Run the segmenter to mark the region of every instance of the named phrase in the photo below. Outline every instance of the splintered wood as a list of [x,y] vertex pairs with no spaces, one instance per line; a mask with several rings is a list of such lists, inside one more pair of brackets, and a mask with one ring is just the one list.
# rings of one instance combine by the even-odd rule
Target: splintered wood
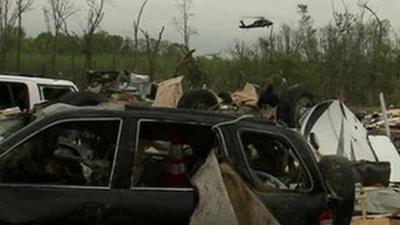
[[387,216],[369,216],[365,219],[364,219],[361,217],[354,217],[352,221],[351,225],[400,225],[400,220],[390,218]]

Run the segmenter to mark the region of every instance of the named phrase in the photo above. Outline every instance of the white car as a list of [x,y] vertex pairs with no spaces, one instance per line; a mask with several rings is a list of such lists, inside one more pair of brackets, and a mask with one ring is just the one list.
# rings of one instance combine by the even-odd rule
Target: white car
[[34,105],[45,101],[49,101],[54,100],[68,93],[73,92],[77,92],[78,89],[74,83],[70,81],[64,80],[51,79],[34,77],[30,76],[10,75],[6,75],[0,74],[0,110],[6,108],[19,107],[21,111],[28,110],[32,109]]

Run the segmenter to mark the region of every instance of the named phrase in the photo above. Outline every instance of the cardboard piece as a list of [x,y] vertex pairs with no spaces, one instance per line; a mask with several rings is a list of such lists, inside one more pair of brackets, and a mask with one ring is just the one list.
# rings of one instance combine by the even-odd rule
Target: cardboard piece
[[247,83],[246,84],[243,89],[243,90],[235,92],[231,95],[231,97],[234,103],[235,103],[238,105],[246,105],[257,106],[258,98],[259,98],[256,87],[253,84]]
[[184,76],[181,76],[174,78],[161,82],[159,85],[156,96],[153,106],[158,107],[163,107],[176,108],[181,97],[182,97],[183,93],[183,80]]

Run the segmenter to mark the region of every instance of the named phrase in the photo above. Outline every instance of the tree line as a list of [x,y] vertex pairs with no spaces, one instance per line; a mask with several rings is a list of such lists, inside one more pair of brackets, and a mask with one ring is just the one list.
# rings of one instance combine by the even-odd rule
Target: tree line
[[[307,5],[298,4],[297,10],[299,20],[295,26],[284,24],[277,28],[271,29],[269,34],[259,39],[254,47],[238,40],[234,45],[231,52],[232,59],[226,62],[228,66],[212,67],[218,72],[207,73],[218,75],[215,79],[221,82],[226,81],[232,82],[233,86],[241,86],[246,80],[259,83],[268,78],[283,76],[291,83],[301,83],[315,94],[318,99],[336,98],[344,100],[351,105],[376,106],[379,102],[379,93],[384,92],[390,104],[398,105],[400,98],[399,80],[400,76],[400,38],[388,20],[381,18],[366,2],[357,3],[361,13],[353,14],[346,9],[342,12],[336,11],[332,13],[332,21],[323,27],[316,28],[312,16],[309,12]],[[222,68],[229,68],[226,72]],[[221,73],[226,75],[220,77]]]
[[399,105],[400,91],[397,87],[400,82],[400,39],[388,20],[382,18],[366,3],[359,3],[360,13],[354,14],[346,10],[333,12],[331,22],[322,27],[316,27],[307,6],[300,3],[297,7],[298,21],[296,25],[275,25],[255,43],[248,43],[238,40],[233,43],[228,55],[212,55],[193,57],[194,51],[189,47],[192,36],[199,35],[190,23],[195,11],[193,0],[177,0],[177,17],[173,19],[176,29],[182,36],[182,43],[174,43],[163,39],[165,27],[161,24],[159,33],[153,36],[140,25],[148,0],[144,1],[133,20],[133,37],[123,37],[99,29],[104,17],[107,0],[86,0],[85,25],[79,30],[70,29],[70,18],[77,12],[70,0],[49,0],[43,9],[47,30],[34,37],[26,35],[23,28],[23,15],[32,9],[32,0],[0,0],[0,70],[42,74],[53,77],[71,79],[80,84],[84,83],[84,75],[87,70],[129,70],[144,74],[149,74],[153,80],[165,79],[180,74],[185,74],[195,89],[205,84],[218,91],[231,91],[239,88],[247,82],[260,83],[273,77],[284,77],[291,84],[300,83],[314,93],[318,99],[340,98],[352,105],[377,105],[379,92],[384,91],[390,103]]

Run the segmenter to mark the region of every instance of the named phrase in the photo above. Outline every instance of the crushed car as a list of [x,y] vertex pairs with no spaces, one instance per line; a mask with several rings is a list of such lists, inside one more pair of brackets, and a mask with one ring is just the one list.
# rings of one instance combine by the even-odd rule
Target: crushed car
[[[321,225],[330,221],[334,225],[349,225],[352,216],[354,200],[354,185],[349,161],[340,156],[325,156],[318,163],[309,144],[295,131],[248,116],[237,117],[209,112],[151,107],[128,106],[119,109],[100,107],[76,107],[65,105],[55,104],[44,109],[37,119],[13,135],[6,138],[0,145],[0,224],[111,224],[190,224],[193,214],[202,198],[192,180],[207,161],[210,154],[214,154],[220,164],[229,165],[245,183],[245,187],[266,207],[281,225]],[[232,202],[238,194],[229,195]]]
[[[322,157],[328,155],[336,155],[348,158],[351,162],[355,182],[357,182],[355,212],[357,224],[372,224],[373,219],[368,218],[371,216],[379,216],[387,220],[395,220],[400,212],[400,193],[399,189],[400,179],[400,156],[392,140],[381,132],[377,133],[369,132],[370,124],[364,125],[356,115],[340,100],[329,100],[317,104],[306,116],[300,131],[309,143],[313,146],[314,152],[317,157]],[[384,122],[379,122],[381,127]],[[381,224],[377,222],[373,224]]]
[[[300,132],[314,147],[315,153],[320,156],[329,155],[336,155],[345,157],[354,162],[370,162],[370,164],[382,164],[378,167],[383,167],[385,162],[390,162],[389,166],[383,177],[388,177],[384,183],[400,183],[400,157],[393,143],[388,136],[380,135],[371,135],[353,112],[340,100],[330,100],[319,103],[311,109],[304,121]],[[371,178],[371,171],[365,175],[367,178]]]

